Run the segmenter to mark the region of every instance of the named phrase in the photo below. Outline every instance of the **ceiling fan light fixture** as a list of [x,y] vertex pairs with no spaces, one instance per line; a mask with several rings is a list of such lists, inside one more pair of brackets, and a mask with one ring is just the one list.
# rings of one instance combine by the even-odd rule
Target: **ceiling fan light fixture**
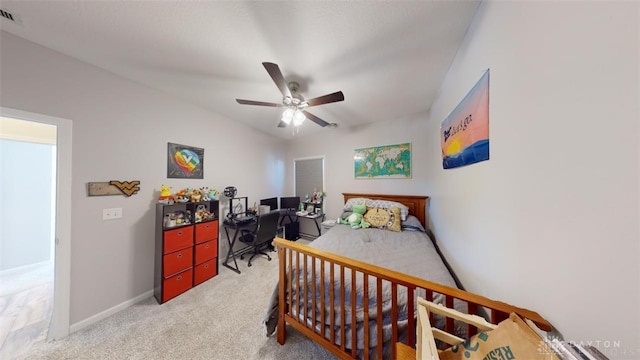
[[282,114],[281,120],[288,125],[289,125],[294,117],[294,109],[290,108],[287,108]]
[[295,112],[293,116],[293,124],[294,126],[298,126],[302,125],[302,124],[306,118],[304,114],[299,110],[295,110]]
[[286,82],[278,65],[274,63],[264,62],[262,64],[275,84],[283,95],[281,104],[269,102],[239,99],[235,101],[242,105],[252,105],[284,108],[281,119],[277,126],[282,129],[293,122],[294,134],[307,118],[308,119],[319,126],[324,127],[336,124],[331,124],[315,115],[306,111],[307,108],[320,105],[342,101],[344,101],[344,94],[340,91],[332,93],[306,100],[298,91],[300,88],[300,84],[294,81]]

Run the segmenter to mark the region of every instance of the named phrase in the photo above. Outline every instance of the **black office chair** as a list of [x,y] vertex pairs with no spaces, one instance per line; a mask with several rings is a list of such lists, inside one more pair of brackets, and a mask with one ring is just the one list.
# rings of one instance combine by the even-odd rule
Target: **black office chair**
[[[277,233],[279,217],[280,216],[279,211],[276,210],[259,216],[256,227],[253,229],[241,229],[240,237],[240,241],[248,245],[252,246],[254,251],[248,263],[249,268],[252,265],[251,260],[257,255],[261,254],[266,256],[269,262],[272,258],[266,253],[263,250],[267,248],[271,242],[275,237]],[[244,259],[242,255],[240,259]]]

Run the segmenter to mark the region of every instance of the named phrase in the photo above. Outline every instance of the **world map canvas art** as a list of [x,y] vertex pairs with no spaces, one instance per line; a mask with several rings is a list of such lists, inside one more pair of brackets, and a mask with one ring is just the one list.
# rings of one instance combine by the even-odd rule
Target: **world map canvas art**
[[387,178],[411,178],[411,143],[403,143],[403,144],[379,146],[366,148],[356,149],[354,155],[354,173],[356,179]]
[[204,149],[178,144],[168,143],[168,154],[167,177],[170,178],[182,178],[203,179]]

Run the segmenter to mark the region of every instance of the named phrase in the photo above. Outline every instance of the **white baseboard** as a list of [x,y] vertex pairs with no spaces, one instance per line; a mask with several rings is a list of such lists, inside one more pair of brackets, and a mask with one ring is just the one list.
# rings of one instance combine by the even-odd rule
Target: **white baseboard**
[[70,328],[70,333],[73,333],[108,317],[133,305],[152,296],[153,296],[153,289],[136,297],[119,304],[115,306],[90,317],[78,322],[71,325]]
[[45,260],[45,261],[24,265],[17,267],[0,270],[0,276],[5,276],[12,275],[16,273],[20,273],[27,272],[34,269],[47,266],[51,266],[53,271],[53,260]]

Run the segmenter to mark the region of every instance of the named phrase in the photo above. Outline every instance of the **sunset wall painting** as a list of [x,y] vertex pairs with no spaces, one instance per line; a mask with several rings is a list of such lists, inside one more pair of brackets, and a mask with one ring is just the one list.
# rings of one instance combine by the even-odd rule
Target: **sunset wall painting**
[[489,159],[489,69],[487,69],[481,78],[460,103],[443,121],[440,128],[441,136],[441,144],[443,163],[443,168],[447,169],[459,167],[487,160]]

